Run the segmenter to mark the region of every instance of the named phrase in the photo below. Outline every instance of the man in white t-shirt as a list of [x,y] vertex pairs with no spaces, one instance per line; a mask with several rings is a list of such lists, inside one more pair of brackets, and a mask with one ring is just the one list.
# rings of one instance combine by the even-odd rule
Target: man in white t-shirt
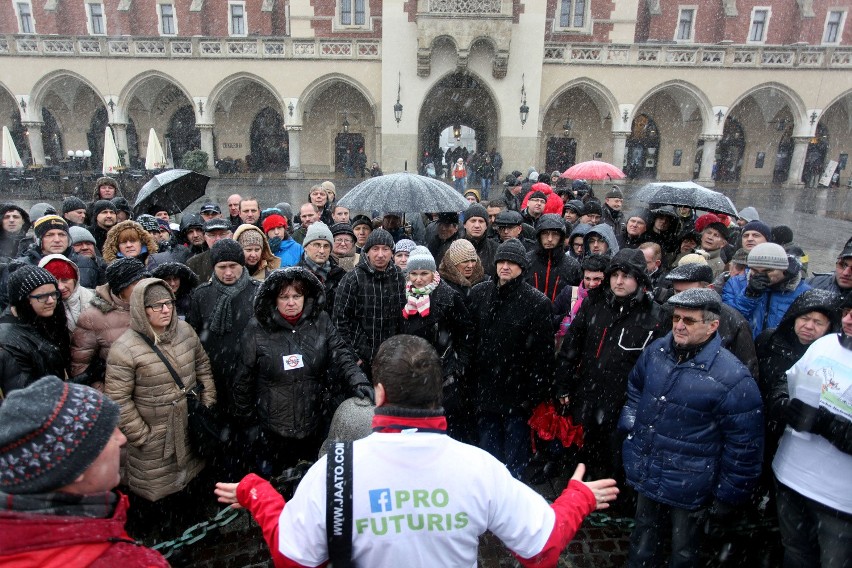
[[[377,406],[373,420],[373,434],[353,444],[352,473],[352,562],[361,567],[476,566],[479,535],[489,530],[502,540],[524,566],[553,566],[585,517],[594,510],[607,508],[618,493],[614,479],[582,482],[584,467],[580,465],[563,493],[552,505],[523,483],[515,480],[504,466],[486,452],[446,437],[446,423],[441,406],[441,362],[433,348],[422,338],[398,334],[383,343],[372,364]],[[307,473],[289,504],[268,483],[254,474],[237,483],[217,483],[216,492],[220,502],[248,508],[262,528],[276,566],[320,566],[329,560],[326,526],[326,458],[321,458]]]

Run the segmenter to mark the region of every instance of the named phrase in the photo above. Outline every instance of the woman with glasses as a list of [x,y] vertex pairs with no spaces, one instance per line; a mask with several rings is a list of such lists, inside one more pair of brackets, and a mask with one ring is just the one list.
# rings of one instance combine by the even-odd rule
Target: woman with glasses
[[[160,536],[170,538],[168,525],[182,531],[193,520],[188,514],[205,512],[196,502],[207,489],[198,477],[206,463],[192,451],[188,441],[188,418],[186,392],[201,384],[201,402],[210,408],[217,400],[208,357],[192,327],[176,315],[174,293],[165,281],[155,278],[145,278],[136,284],[130,298],[131,327],[112,344],[107,361],[104,392],[121,406],[120,429],[128,439],[125,481],[136,498],[128,520],[134,535],[150,535],[152,530],[163,525],[167,527]],[[165,361],[175,370],[186,389],[180,389]]]
[[61,296],[56,278],[43,268],[23,265],[11,274],[8,281],[9,307],[0,317],[0,401],[12,390],[23,388],[46,375],[66,376],[66,369],[70,360],[70,338],[66,323],[66,316],[61,301]]

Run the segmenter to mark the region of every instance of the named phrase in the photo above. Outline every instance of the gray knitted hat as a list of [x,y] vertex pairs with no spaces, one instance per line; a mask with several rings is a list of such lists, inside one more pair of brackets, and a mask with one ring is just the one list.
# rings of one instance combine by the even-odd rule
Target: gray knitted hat
[[329,245],[333,246],[333,234],[327,225],[322,222],[315,222],[308,227],[302,245],[306,246],[310,243],[317,240],[325,240]]
[[377,228],[371,232],[367,238],[363,247],[363,252],[365,253],[369,251],[369,249],[376,245],[383,245],[388,246],[392,251],[395,244],[392,237],[389,232],[381,228]]
[[529,266],[526,253],[526,248],[518,239],[512,238],[499,245],[495,255],[495,263],[502,261],[510,261],[520,266],[522,270],[526,271]]
[[709,288],[691,288],[672,296],[666,303],[673,307],[680,307],[686,309],[696,309],[707,310],[720,315],[722,302],[721,297],[713,290]]
[[748,268],[761,268],[787,270],[789,266],[786,252],[782,246],[775,243],[761,243],[754,247],[749,253],[747,261]]
[[410,253],[406,267],[406,273],[417,270],[437,271],[435,260],[428,248],[421,246],[416,246]]
[[28,387],[10,392],[0,409],[0,491],[13,495],[51,492],[74,482],[96,460],[108,443],[118,423],[119,417],[119,405],[91,387],[64,382],[55,376],[45,376]]
[[84,227],[80,226],[70,226],[69,229],[70,240],[72,245],[79,243],[86,242],[96,244],[96,241],[90,231]]
[[407,239],[401,239],[394,245],[394,253],[405,252],[410,253],[418,246],[413,240]]

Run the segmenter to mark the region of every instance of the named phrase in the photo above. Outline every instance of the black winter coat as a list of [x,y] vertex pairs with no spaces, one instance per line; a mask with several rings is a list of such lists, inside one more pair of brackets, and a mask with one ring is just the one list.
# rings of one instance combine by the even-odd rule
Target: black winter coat
[[231,331],[223,335],[215,333],[209,329],[211,317],[220,295],[213,283],[209,281],[200,285],[192,291],[189,311],[186,320],[194,329],[210,359],[211,367],[216,388],[218,406],[231,416],[233,412],[233,382],[243,351],[243,344],[247,336],[244,332],[254,314],[253,301],[261,283],[249,277],[247,286],[232,300],[231,311],[233,318]]
[[[7,311],[0,319],[0,401],[13,390],[24,388],[46,375],[55,375],[64,379],[66,366],[70,363],[63,356],[60,348],[39,333],[32,325],[24,323]],[[61,303],[56,309],[62,309]]]
[[470,373],[476,381],[477,401],[480,411],[501,414],[518,414],[529,417],[534,406],[548,396],[552,382],[554,345],[550,301],[540,292],[525,282],[523,275],[500,287],[498,281],[481,282],[472,288],[469,298],[469,305],[476,341]]
[[496,264],[495,260],[498,244],[495,239],[488,238],[487,233],[477,240],[470,236],[465,236],[465,238],[472,243],[476,252],[480,259],[485,274],[491,276],[492,278],[496,277]]
[[[105,266],[91,258],[78,254],[70,247],[63,253],[66,257],[77,265],[80,278],[79,285],[85,288],[95,289],[98,285],[105,283]],[[11,264],[38,266],[44,255],[39,245],[33,244],[23,252],[21,256],[15,259],[0,270],[0,309],[8,308],[8,279],[11,272]]]
[[627,383],[628,375],[645,347],[664,333],[660,328],[662,314],[659,306],[652,301],[649,294],[640,292],[629,298],[623,299],[616,298],[607,285],[590,291],[569,328],[559,354],[556,388],[558,396],[570,396],[569,404],[574,421],[583,424],[610,425],[614,428],[627,397]]
[[565,286],[578,286],[582,280],[582,272],[580,264],[577,260],[566,255],[563,247],[558,245],[555,249],[546,250],[538,244],[534,250],[526,254],[529,262],[529,267],[525,274],[526,281],[546,296],[552,303]]
[[324,296],[321,285],[316,278],[303,280],[307,288],[302,316],[295,325],[290,324],[278,312],[275,301],[282,279],[295,272],[306,273],[305,269],[295,268],[272,272],[263,285],[255,303],[255,316],[243,334],[243,355],[239,369],[234,378],[234,402],[237,415],[245,419],[256,420],[264,428],[286,438],[304,438],[316,432],[323,420],[322,407],[323,398],[336,382],[349,387],[369,382],[355,363],[355,359],[322,307]]

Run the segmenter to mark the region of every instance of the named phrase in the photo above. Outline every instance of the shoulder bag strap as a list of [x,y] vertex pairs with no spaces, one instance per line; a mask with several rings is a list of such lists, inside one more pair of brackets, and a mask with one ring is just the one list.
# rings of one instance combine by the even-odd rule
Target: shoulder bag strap
[[327,455],[326,524],[329,558],[333,568],[348,568],[352,566],[352,534],[353,474],[352,465],[353,447],[351,441],[336,441],[331,444]]
[[149,346],[164,364],[181,391],[185,391],[185,386],[178,374],[171,364],[154,342],[147,335],[137,332],[137,333]]

